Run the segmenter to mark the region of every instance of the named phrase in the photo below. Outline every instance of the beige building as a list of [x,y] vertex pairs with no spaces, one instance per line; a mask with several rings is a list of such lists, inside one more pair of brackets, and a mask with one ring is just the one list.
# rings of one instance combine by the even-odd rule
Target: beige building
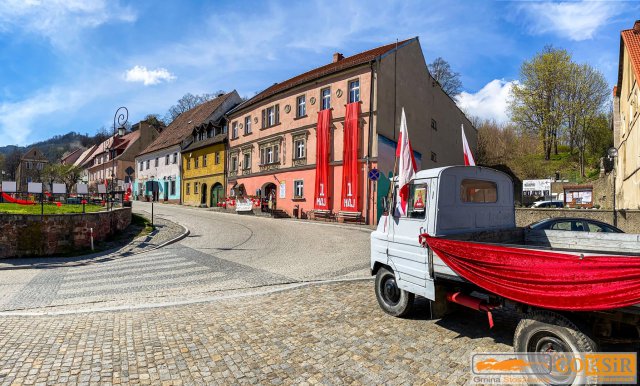
[[614,89],[614,144],[618,151],[616,170],[616,184],[617,200],[616,207],[620,209],[640,209],[640,126],[639,122],[640,92],[638,88],[638,81],[640,77],[640,20],[636,20],[632,29],[621,31],[618,81]]

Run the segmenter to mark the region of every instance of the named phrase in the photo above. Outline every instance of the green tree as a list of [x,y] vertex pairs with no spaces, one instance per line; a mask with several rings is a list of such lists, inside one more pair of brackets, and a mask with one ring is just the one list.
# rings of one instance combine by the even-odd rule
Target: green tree
[[42,181],[47,184],[51,182],[60,183],[64,183],[66,187],[66,192],[71,192],[74,186],[80,178],[83,171],[81,167],[74,165],[50,164],[43,169],[42,176]]
[[557,142],[562,130],[565,117],[563,111],[564,102],[563,98],[566,93],[566,85],[570,71],[571,57],[566,50],[558,49],[548,46],[542,52],[537,54],[531,61],[525,61],[521,66],[519,82],[512,87],[509,103],[509,111],[512,121],[527,132],[536,134],[542,139],[545,160],[550,160],[552,151],[557,154]]

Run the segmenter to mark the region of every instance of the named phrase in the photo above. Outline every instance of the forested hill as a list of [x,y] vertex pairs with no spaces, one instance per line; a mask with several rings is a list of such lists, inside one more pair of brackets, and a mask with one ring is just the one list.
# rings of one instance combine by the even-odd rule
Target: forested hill
[[11,145],[0,147],[0,155],[8,156],[16,150],[23,153],[27,148],[36,147],[41,150],[50,162],[58,162],[63,154],[68,151],[82,147],[86,147],[90,146],[96,142],[97,138],[93,136],[90,136],[73,132],[71,132],[64,135],[57,135],[49,139],[32,144],[24,147],[20,146]]

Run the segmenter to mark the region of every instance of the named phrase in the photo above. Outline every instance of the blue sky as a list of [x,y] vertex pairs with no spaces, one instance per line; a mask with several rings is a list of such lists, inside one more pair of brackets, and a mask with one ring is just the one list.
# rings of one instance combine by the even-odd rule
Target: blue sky
[[602,71],[612,87],[617,77],[620,30],[631,28],[640,11],[640,3],[615,1],[598,2],[494,1],[457,0],[403,1],[344,1],[335,3],[323,1],[216,1],[36,0],[1,0],[0,8],[0,146],[11,144],[24,145],[70,131],[93,133],[102,126],[111,127],[116,109],[121,105],[128,106],[130,123],[153,113],[162,115],[183,95],[235,89],[243,96],[251,96],[267,86],[329,62],[333,52],[340,51],[346,56],[400,39],[419,36],[427,62],[441,55],[461,76],[464,92],[456,99],[468,114],[506,121],[505,102],[512,82],[518,78],[520,64],[548,44],[569,50],[576,61],[588,63]]

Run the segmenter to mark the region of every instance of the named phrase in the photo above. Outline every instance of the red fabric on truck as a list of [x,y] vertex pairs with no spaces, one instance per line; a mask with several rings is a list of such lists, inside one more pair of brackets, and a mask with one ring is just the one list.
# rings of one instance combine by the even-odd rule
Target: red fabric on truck
[[607,255],[583,257],[579,254],[563,253],[452,240],[434,237],[424,234],[419,237],[422,244],[429,247],[455,272],[472,283],[493,293],[512,300],[539,307],[559,310],[590,311],[611,309],[629,306],[640,303],[640,256],[619,256]]

